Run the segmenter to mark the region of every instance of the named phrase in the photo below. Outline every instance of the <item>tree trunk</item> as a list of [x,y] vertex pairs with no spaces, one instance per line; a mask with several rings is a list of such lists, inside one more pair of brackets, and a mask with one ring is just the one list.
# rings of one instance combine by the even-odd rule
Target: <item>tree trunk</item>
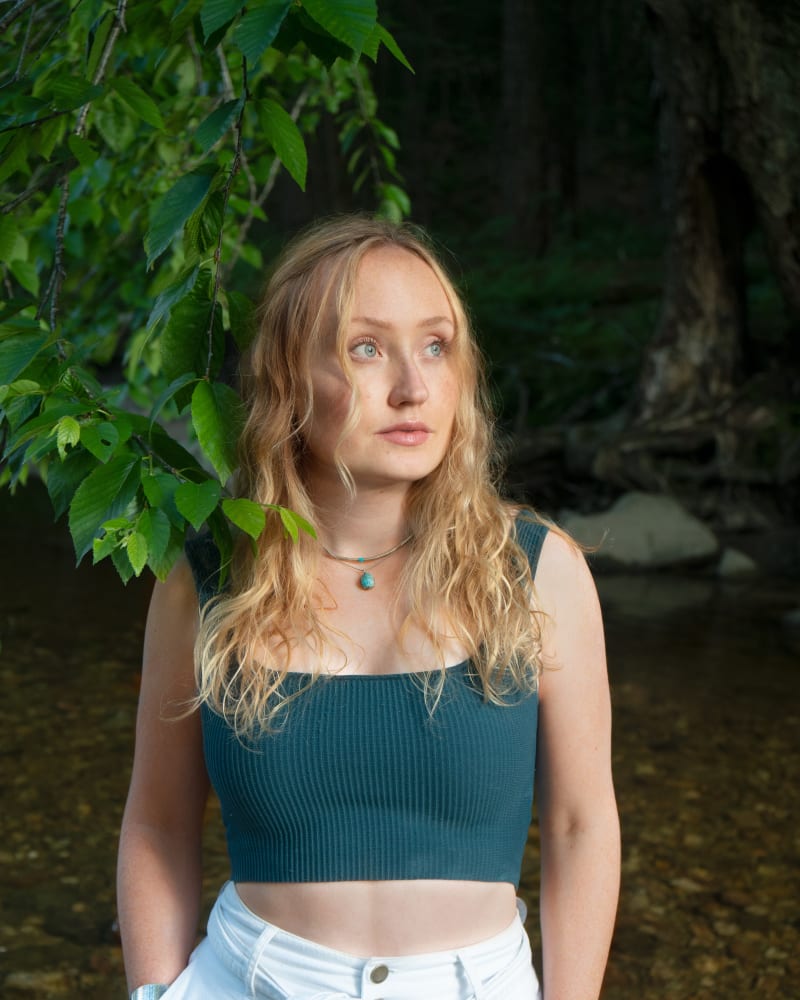
[[665,421],[716,412],[730,398],[746,360],[746,279],[744,267],[745,241],[755,221],[763,228],[775,272],[789,306],[800,315],[800,59],[800,6],[793,0],[647,0],[653,40],[654,65],[660,105],[661,147],[665,205],[673,224],[659,328],[644,358],[637,411],[638,422]]

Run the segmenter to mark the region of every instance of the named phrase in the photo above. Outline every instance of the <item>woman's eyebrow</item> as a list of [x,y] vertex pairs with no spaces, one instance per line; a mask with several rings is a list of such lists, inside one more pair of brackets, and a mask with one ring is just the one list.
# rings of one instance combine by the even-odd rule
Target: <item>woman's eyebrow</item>
[[[351,322],[372,326],[383,329],[392,329],[394,325],[391,321],[384,320],[373,317],[365,316],[357,316],[352,318]],[[425,328],[439,325],[445,323],[454,326],[454,321],[448,316],[442,315],[440,316],[434,316],[420,321],[417,326],[421,328]]]

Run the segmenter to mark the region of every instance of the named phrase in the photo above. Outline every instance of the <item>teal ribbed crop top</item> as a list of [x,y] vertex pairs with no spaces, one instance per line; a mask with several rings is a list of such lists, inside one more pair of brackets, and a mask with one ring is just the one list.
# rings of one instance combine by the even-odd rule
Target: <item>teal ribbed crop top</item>
[[[345,675],[319,679],[290,704],[281,731],[241,743],[221,715],[201,707],[205,763],[221,805],[234,881],[295,882],[416,879],[420,878],[510,882],[517,886],[531,815],[536,747],[538,701],[536,695],[520,695],[511,705],[499,706],[484,701],[467,662],[447,668],[442,696],[431,715],[425,702],[421,674]],[[217,593],[218,555],[208,535],[189,541],[187,551],[202,604]],[[519,519],[516,535],[535,569],[547,528]],[[307,674],[288,673],[283,684],[289,693],[308,682]]]

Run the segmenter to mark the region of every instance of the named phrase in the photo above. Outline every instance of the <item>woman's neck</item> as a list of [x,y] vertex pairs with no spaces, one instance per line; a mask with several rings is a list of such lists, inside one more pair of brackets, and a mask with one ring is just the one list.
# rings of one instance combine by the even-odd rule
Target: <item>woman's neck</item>
[[408,534],[406,512],[406,491],[382,491],[360,492],[354,499],[346,495],[317,501],[317,515],[315,522],[320,542],[329,550],[339,555],[359,557],[368,557],[383,552],[402,541]]

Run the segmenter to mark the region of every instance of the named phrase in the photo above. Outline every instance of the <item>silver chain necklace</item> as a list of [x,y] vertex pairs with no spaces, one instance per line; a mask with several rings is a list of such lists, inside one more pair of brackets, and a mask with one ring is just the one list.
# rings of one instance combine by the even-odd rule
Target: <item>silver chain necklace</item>
[[[396,552],[412,540],[413,535],[409,534],[406,538],[391,548],[379,554],[372,556],[349,557],[336,554],[332,552],[323,545],[321,546],[326,555],[333,560],[351,565],[357,569],[367,563],[376,564]],[[370,570],[364,569],[360,572],[359,584],[362,590],[372,590],[375,586],[375,578]]]

